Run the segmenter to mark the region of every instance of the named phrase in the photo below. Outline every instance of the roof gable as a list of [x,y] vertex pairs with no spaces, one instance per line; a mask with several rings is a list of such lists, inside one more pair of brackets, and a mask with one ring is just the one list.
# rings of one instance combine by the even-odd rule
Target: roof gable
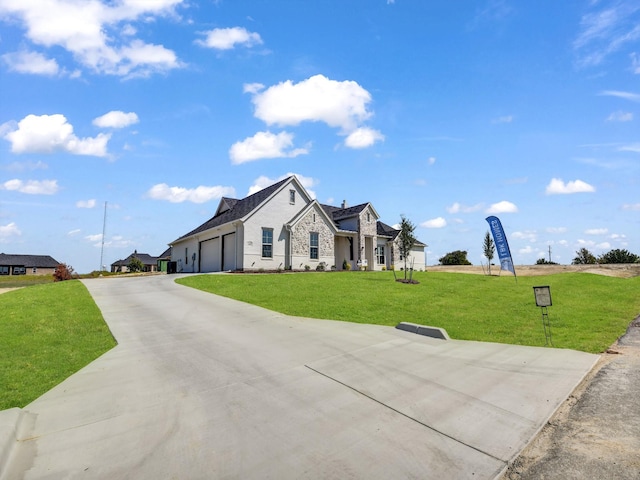
[[234,199],[224,199],[224,206],[221,212],[222,200],[216,215],[191,231],[175,240],[170,245],[183,239],[218,226],[224,225],[237,220],[242,220],[256,210],[288,183],[295,181],[303,192],[305,191],[294,176],[290,176],[276,183],[242,199],[238,200]]

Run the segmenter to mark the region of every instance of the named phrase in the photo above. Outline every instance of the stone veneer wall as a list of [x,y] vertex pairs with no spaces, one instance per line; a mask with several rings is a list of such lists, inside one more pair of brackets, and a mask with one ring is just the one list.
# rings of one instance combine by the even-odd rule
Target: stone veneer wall
[[[322,217],[318,211],[314,209],[307,213],[304,218],[299,221],[292,233],[291,242],[291,246],[292,254],[296,256],[305,256],[309,261],[310,248],[309,243],[310,239],[309,235],[311,231],[319,233],[319,257],[318,261],[330,261],[325,258],[330,257],[333,263],[334,251],[334,235],[329,226],[326,225]],[[316,221],[312,221],[315,213]]]

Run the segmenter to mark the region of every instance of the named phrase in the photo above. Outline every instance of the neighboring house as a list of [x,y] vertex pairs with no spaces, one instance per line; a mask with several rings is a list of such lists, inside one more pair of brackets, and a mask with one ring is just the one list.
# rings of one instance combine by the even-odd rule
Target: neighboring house
[[169,269],[169,263],[171,260],[171,247],[168,247],[157,259],[157,271],[163,272],[167,272]]
[[128,272],[129,270],[128,266],[133,258],[138,258],[142,262],[144,266],[142,271],[147,272],[154,272],[158,271],[158,259],[161,257],[155,257],[145,253],[138,253],[136,250],[125,259],[123,260],[119,260],[111,264],[111,272],[115,273],[119,272],[124,273]]
[[[171,260],[176,263],[177,272],[208,272],[246,270],[315,270],[321,267],[342,270],[346,264],[352,269],[382,270],[391,268],[394,263],[397,270],[404,266],[404,260],[400,262],[396,241],[399,231],[378,221],[379,215],[369,202],[349,208],[345,203],[340,207],[323,205],[311,197],[294,175],[243,199],[222,198],[213,217],[193,230],[170,243],[172,249]],[[411,255],[414,270],[425,269],[424,244],[418,241]]]
[[34,255],[8,254],[0,253],[0,275],[52,275],[60,263],[48,255]]

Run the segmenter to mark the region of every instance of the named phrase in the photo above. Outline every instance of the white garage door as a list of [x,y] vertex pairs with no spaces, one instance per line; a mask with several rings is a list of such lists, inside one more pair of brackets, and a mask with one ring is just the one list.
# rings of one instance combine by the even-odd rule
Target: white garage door
[[222,237],[223,244],[222,248],[223,252],[222,254],[223,258],[222,270],[226,271],[229,270],[236,270],[236,258],[235,241],[236,235],[234,232],[233,234],[229,234]]
[[221,270],[220,245],[220,237],[214,238],[201,242],[200,247],[200,272],[215,272]]

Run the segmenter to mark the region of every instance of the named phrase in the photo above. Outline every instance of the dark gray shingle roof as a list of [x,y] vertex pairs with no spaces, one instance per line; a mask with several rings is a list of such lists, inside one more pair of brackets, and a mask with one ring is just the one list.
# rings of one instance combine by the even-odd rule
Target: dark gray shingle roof
[[224,199],[231,208],[215,216],[191,231],[177,239],[176,241],[215,227],[226,224],[244,217],[255,209],[284,184],[289,181],[291,177],[287,178],[268,187],[254,194],[239,200],[226,198]]
[[27,268],[37,267],[44,268],[55,268],[61,263],[47,255],[34,255],[12,254],[8,254],[0,253],[0,265],[5,266],[23,266]]

